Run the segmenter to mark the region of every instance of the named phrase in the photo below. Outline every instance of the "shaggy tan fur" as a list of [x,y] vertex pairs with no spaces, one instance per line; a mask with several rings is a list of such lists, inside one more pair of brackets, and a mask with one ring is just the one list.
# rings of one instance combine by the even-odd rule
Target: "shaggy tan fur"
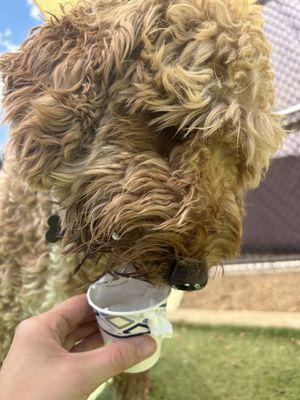
[[[85,291],[89,282],[102,273],[129,264],[134,267],[134,274],[158,285],[166,284],[174,261],[205,269],[237,255],[240,245],[244,195],[247,190],[256,187],[267,168],[272,153],[278,149],[284,136],[278,117],[271,112],[274,97],[273,76],[269,64],[269,47],[263,35],[260,7],[248,5],[245,0],[90,0],[81,3],[73,10],[36,28],[16,52],[3,55],[0,60],[0,70],[4,79],[4,105],[10,126],[10,136],[1,179],[0,216],[1,231],[0,244],[0,300],[1,358],[5,356],[16,324],[28,316],[49,308],[66,297]],[[62,218],[63,240],[53,245],[45,241],[48,217],[55,212]],[[86,259],[79,274],[73,276],[76,266],[81,259]]]

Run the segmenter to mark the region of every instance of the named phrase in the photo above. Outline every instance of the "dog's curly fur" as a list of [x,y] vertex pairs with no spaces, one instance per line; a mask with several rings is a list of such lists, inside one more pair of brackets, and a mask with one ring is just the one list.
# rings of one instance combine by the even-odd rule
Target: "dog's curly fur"
[[[269,64],[269,47],[264,37],[260,7],[248,5],[246,0],[88,0],[82,2],[74,9],[32,30],[31,34],[16,52],[3,55],[0,60],[0,68],[4,81],[4,105],[10,126],[10,135],[1,179],[0,204],[1,237],[0,242],[0,300],[1,358],[6,354],[16,325],[23,319],[48,308],[67,297],[85,290],[89,282],[102,272],[115,270],[121,265],[132,265],[136,274],[155,284],[164,285],[174,261],[207,269],[237,255],[240,245],[244,195],[247,190],[256,187],[267,168],[272,155],[280,146],[284,135],[279,118],[271,110],[274,98],[273,77]],[[55,212],[62,218],[63,240],[54,245],[45,241],[48,217]],[[87,259],[79,274],[74,276],[74,270],[81,258]]]

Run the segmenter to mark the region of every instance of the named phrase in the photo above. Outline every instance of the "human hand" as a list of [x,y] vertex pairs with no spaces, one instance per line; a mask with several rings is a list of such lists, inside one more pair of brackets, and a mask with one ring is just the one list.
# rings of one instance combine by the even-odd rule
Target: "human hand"
[[98,348],[103,345],[93,311],[89,306],[85,294],[73,297],[58,305],[49,311],[34,317],[25,320],[17,327],[12,345],[0,371],[0,400],[17,399],[21,394],[22,400],[85,400],[102,383],[152,355],[156,349],[156,342],[148,336],[140,336],[124,340],[118,340],[107,346]]

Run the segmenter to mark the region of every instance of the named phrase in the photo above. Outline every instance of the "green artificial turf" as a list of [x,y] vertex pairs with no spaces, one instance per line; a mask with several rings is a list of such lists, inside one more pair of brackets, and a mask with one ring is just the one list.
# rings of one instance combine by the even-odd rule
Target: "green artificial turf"
[[[173,339],[164,341],[162,358],[156,366],[150,372],[154,386],[150,396],[150,400],[286,400],[300,400],[300,332],[287,330],[259,329],[251,329],[200,327],[184,327],[176,327]],[[110,387],[96,399],[103,400],[115,400]]]

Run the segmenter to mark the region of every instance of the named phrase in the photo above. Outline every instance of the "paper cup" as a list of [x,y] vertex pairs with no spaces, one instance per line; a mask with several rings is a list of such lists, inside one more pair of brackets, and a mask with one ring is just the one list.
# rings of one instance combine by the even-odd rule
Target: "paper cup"
[[115,340],[128,338],[143,335],[150,335],[157,341],[157,350],[152,356],[127,370],[124,372],[133,373],[142,372],[149,369],[157,362],[160,357],[162,339],[167,338],[172,336],[172,326],[166,317],[166,309],[167,299],[171,291],[171,287],[158,288],[146,282],[130,278],[115,278],[108,274],[90,286],[87,293],[87,298],[89,303],[94,310],[99,327],[105,344],[109,344]]

